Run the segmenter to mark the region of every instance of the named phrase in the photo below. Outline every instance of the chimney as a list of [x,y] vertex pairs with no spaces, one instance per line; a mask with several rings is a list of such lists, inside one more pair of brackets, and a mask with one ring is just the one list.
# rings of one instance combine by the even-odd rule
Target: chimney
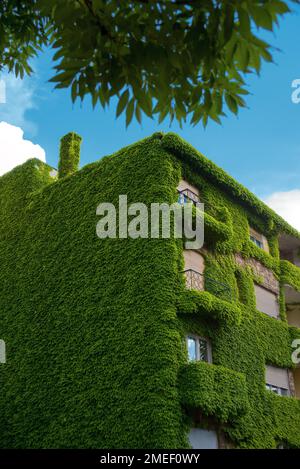
[[80,153],[80,148],[82,139],[77,133],[71,132],[62,137],[60,144],[60,152],[58,168],[58,178],[63,178],[70,175],[75,173],[79,169]]

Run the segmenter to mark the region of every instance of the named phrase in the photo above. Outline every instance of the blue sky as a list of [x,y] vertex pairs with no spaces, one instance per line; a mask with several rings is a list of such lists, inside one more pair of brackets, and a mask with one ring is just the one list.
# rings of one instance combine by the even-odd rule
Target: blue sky
[[[21,127],[24,131],[24,137],[41,146],[46,152],[47,163],[57,167],[59,140],[66,132],[75,131],[83,137],[81,165],[87,164],[115,151],[124,146],[147,136],[158,130],[176,132],[209,158],[262,198],[268,199],[273,193],[294,191],[299,197],[296,204],[300,201],[300,105],[293,104],[291,100],[291,84],[294,79],[300,78],[300,66],[298,41],[300,20],[300,7],[295,13],[282,20],[279,30],[269,38],[273,45],[280,48],[281,52],[274,52],[276,64],[265,64],[260,77],[248,75],[247,80],[251,94],[247,99],[248,109],[242,110],[237,118],[231,115],[223,120],[222,126],[210,122],[205,130],[200,124],[195,128],[186,123],[181,130],[175,122],[170,128],[168,123],[159,126],[155,121],[144,118],[142,126],[134,122],[127,130],[123,116],[115,120],[115,105],[104,111],[99,107],[93,110],[89,100],[73,105],[68,90],[53,90],[53,85],[46,81],[52,76],[51,53],[42,54],[34,63],[36,74],[31,78],[24,80],[18,93],[7,87],[7,103],[0,105],[0,120]],[[28,93],[28,102],[22,102],[22,92]]]

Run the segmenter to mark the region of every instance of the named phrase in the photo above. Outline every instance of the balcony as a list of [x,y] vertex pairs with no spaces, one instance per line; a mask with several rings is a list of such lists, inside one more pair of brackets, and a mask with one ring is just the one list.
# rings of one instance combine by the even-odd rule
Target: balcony
[[202,202],[202,200],[200,200],[199,194],[188,188],[182,190],[178,190],[178,202],[181,206],[187,203],[192,203],[196,206],[197,203],[203,203],[205,212],[207,212],[211,214],[211,216],[216,216],[217,214],[221,215],[221,219],[222,217],[222,211],[217,209],[218,208],[214,207],[206,202]]
[[289,325],[295,327],[300,328],[300,293],[295,291],[291,287],[287,286],[284,287],[286,302],[286,313],[287,321]]
[[186,288],[201,291],[205,290],[204,289],[204,275],[197,271],[192,269],[188,269],[183,272],[185,276],[186,286]]
[[293,371],[294,386],[295,390],[295,396],[299,401],[300,399],[300,365],[298,365]]
[[233,296],[231,288],[226,284],[220,282],[208,276],[193,269],[187,269],[182,272],[185,276],[186,282],[186,288],[201,291],[206,290],[206,291],[223,300],[230,302],[233,300]]
[[183,190],[178,190],[178,203],[182,205],[190,202],[194,204],[195,205],[198,201],[199,203],[199,198],[198,194],[197,194],[188,188]]
[[[232,235],[232,221],[229,211],[224,207],[214,207],[207,203],[202,201],[200,198],[199,190],[194,186],[183,180],[181,180],[177,189],[178,195],[178,202],[181,206],[189,203],[193,203],[193,220],[196,221],[197,212],[197,203],[203,202],[204,206],[203,208],[204,218],[205,240],[205,244],[211,245],[217,242],[223,242],[228,240]],[[199,206],[198,210],[200,210]]]
[[199,191],[197,187],[191,184],[187,181],[183,179],[180,180],[177,190],[178,192],[178,203],[182,205],[191,202],[195,205],[199,200]]
[[285,297],[286,308],[286,312],[288,324],[295,327],[300,328],[300,268],[296,266],[287,260],[283,260],[280,264],[281,268],[281,282],[283,286]]
[[288,285],[296,291],[300,291],[300,268],[293,264],[289,261],[285,260],[280,261],[281,279],[281,283],[287,285]]
[[280,258],[285,261],[288,261],[298,267],[300,267],[300,257],[299,253],[300,249],[300,239],[295,236],[289,235],[284,233],[279,236],[279,242]]
[[246,381],[244,375],[224,367],[203,362],[192,362],[182,367],[179,377],[179,386],[181,402],[184,407],[188,409],[199,409],[204,415],[216,417],[223,422],[229,422],[245,414],[248,410],[248,399]]
[[[202,317],[207,320],[219,323],[223,322],[234,325],[240,325],[242,313],[238,303],[232,301],[233,297],[232,291],[229,286],[208,277],[192,269],[187,269],[181,273],[185,274],[186,288],[177,296],[177,312],[179,315],[183,314],[194,315],[198,317]],[[205,292],[204,288],[208,289]]]

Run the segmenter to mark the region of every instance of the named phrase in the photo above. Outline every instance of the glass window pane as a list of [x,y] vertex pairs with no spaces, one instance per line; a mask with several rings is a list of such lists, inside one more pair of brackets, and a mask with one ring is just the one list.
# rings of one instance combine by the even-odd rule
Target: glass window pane
[[191,192],[186,189],[186,190],[179,192],[178,193],[178,203],[182,205],[189,203],[197,204],[195,203],[199,201],[199,200],[198,196],[192,192]]
[[192,428],[189,435],[189,440],[190,444],[193,449],[218,449],[218,440],[217,433],[214,431],[210,430],[206,430],[198,428]]
[[250,240],[254,243],[260,248],[262,249],[263,247],[263,243],[259,240],[253,236],[251,234],[250,236]]
[[275,386],[270,384],[266,384],[266,389],[268,389],[268,390],[277,394],[279,394],[279,392],[280,392],[278,387]]
[[197,359],[196,350],[196,339],[191,337],[188,337],[187,341],[188,349],[188,357],[190,361],[196,360]]

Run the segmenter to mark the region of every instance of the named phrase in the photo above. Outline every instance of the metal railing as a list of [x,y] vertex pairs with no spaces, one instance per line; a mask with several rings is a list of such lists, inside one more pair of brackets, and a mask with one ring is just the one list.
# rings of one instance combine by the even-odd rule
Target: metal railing
[[227,284],[220,282],[216,280],[193,269],[187,269],[182,272],[185,276],[186,282],[186,287],[189,289],[193,289],[201,291],[205,290],[223,300],[228,301],[232,301],[233,296],[231,288]]
[[178,201],[181,205],[182,204],[186,202],[186,199],[194,204],[195,204],[200,201],[198,195],[189,189],[185,189],[181,191],[178,191]]
[[205,287],[204,275],[192,269],[188,269],[183,271],[186,281],[186,287],[189,289],[193,289],[197,290],[202,291],[206,288]]
[[188,189],[184,189],[186,190],[178,191],[178,203],[182,205],[188,201],[188,202],[192,202],[195,206],[197,202],[200,202],[204,204],[204,211],[206,211],[211,214],[215,215],[216,207],[214,207],[210,204],[206,202],[201,201],[201,200],[197,194],[192,191]]

